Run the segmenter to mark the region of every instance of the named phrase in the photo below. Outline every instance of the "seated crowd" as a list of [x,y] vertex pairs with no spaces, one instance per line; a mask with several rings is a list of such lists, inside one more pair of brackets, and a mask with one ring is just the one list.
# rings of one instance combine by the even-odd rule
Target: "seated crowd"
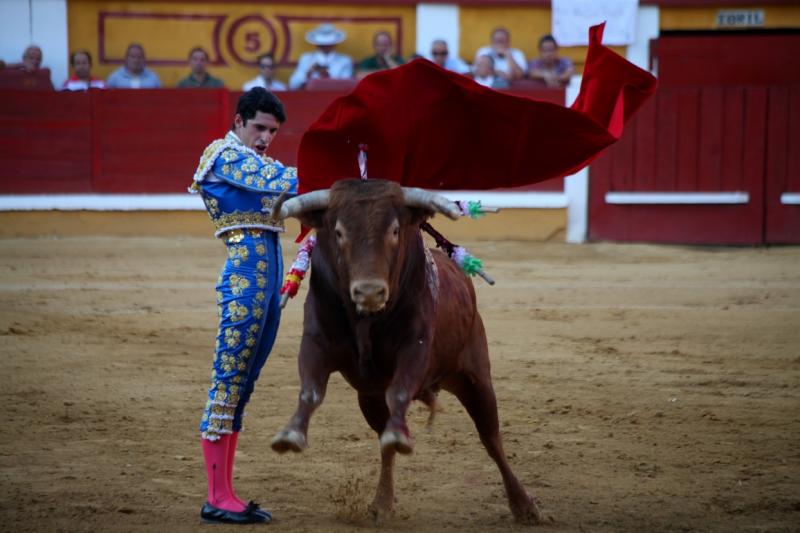
[[[346,39],[346,33],[327,22],[306,33],[305,40],[316,48],[300,56],[295,70],[288,81],[288,86],[275,78],[275,59],[271,53],[257,57],[258,75],[244,84],[242,90],[260,87],[273,91],[295,90],[318,87],[328,80],[358,80],[373,72],[392,68],[404,64],[406,60],[398,54],[390,33],[382,30],[374,34],[372,44],[374,54],[354,64],[351,57],[336,51],[336,47]],[[491,33],[490,44],[479,49],[471,66],[460,58],[450,55],[447,41],[441,39],[433,40],[429,54],[425,57],[443,68],[472,78],[479,84],[496,89],[507,89],[520,80],[531,80],[545,87],[561,88],[566,86],[574,72],[572,61],[558,55],[558,46],[552,35],[542,36],[538,44],[538,57],[528,62],[522,50],[511,47],[511,34],[506,28],[497,28]],[[126,49],[123,65],[110,74],[106,81],[91,76],[92,56],[87,50],[76,50],[70,56],[70,64],[73,73],[60,88],[71,91],[111,88],[161,88],[159,75],[147,68],[144,46],[133,42]],[[225,86],[224,82],[208,73],[209,55],[202,47],[194,47],[188,54],[189,75],[178,82],[177,88],[220,88]],[[41,68],[43,55],[40,47],[31,44],[24,52],[21,63],[7,65],[0,60],[0,69],[19,69],[32,74]]]

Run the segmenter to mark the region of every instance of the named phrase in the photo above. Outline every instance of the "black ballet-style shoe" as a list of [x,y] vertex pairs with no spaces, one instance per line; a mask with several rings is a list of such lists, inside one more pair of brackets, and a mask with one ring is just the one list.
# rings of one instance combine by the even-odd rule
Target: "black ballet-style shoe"
[[257,503],[251,501],[243,511],[237,512],[221,509],[214,506],[207,501],[201,509],[201,519],[208,523],[248,524],[265,523],[271,522],[272,516],[270,512],[259,508]]
[[272,513],[265,509],[260,508],[259,504],[251,500],[248,504],[248,509],[252,508],[252,512],[264,516],[266,519],[266,523],[272,522]]

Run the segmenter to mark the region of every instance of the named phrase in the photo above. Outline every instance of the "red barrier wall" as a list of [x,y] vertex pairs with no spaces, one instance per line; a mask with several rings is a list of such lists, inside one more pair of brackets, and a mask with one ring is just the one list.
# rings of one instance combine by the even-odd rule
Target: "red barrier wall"
[[[622,139],[591,164],[589,230],[589,239],[682,243],[749,244],[776,243],[800,243],[800,207],[795,199],[800,195],[800,99],[800,34],[733,34],[724,33],[712,35],[678,35],[659,38],[656,48],[659,68],[659,90],[626,127]],[[608,203],[605,196],[610,192],[710,193],[747,192],[748,202],[735,204],[706,203],[636,204]]]
[[[209,142],[222,136],[230,127],[239,94],[223,90],[196,90],[160,89],[156,90],[116,90],[81,93],[17,91],[0,91],[0,194],[95,193],[173,193],[186,191],[203,149]],[[286,108],[288,119],[270,149],[270,155],[288,165],[294,165],[301,136],[323,111],[341,92],[281,92],[280,97]],[[562,104],[564,99],[562,90],[514,91],[519,95]],[[535,190],[562,190],[562,179],[538,185]]]
[[[767,89],[762,87],[734,87],[678,88],[661,86],[655,96],[626,127],[621,140],[593,162],[591,167],[589,216],[590,222],[590,239],[601,240],[696,243],[757,244],[762,242],[764,207]],[[738,205],[619,205],[605,203],[606,192],[733,192],[746,191],[750,197],[749,203]]]

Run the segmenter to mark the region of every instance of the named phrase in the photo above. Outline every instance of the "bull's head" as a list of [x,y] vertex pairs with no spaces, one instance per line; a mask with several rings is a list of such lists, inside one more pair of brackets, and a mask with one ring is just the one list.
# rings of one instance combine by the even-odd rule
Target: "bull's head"
[[393,182],[378,180],[340,180],[328,190],[315,191],[298,196],[274,207],[273,218],[282,219],[295,216],[305,225],[317,229],[319,253],[324,254],[335,273],[341,289],[349,295],[358,313],[363,315],[377,313],[384,310],[393,293],[398,288],[406,255],[412,246],[419,246],[419,224],[437,211],[453,219],[457,219],[460,213],[457,205],[440,195],[414,188],[404,188]]

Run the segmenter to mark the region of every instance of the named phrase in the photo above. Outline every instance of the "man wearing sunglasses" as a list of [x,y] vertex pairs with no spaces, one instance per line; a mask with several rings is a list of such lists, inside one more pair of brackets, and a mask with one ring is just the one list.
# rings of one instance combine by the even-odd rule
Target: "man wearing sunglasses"
[[466,74],[470,72],[470,69],[466,62],[459,58],[450,56],[447,41],[440,39],[436,39],[432,44],[430,56],[431,60],[443,68],[461,74]]

